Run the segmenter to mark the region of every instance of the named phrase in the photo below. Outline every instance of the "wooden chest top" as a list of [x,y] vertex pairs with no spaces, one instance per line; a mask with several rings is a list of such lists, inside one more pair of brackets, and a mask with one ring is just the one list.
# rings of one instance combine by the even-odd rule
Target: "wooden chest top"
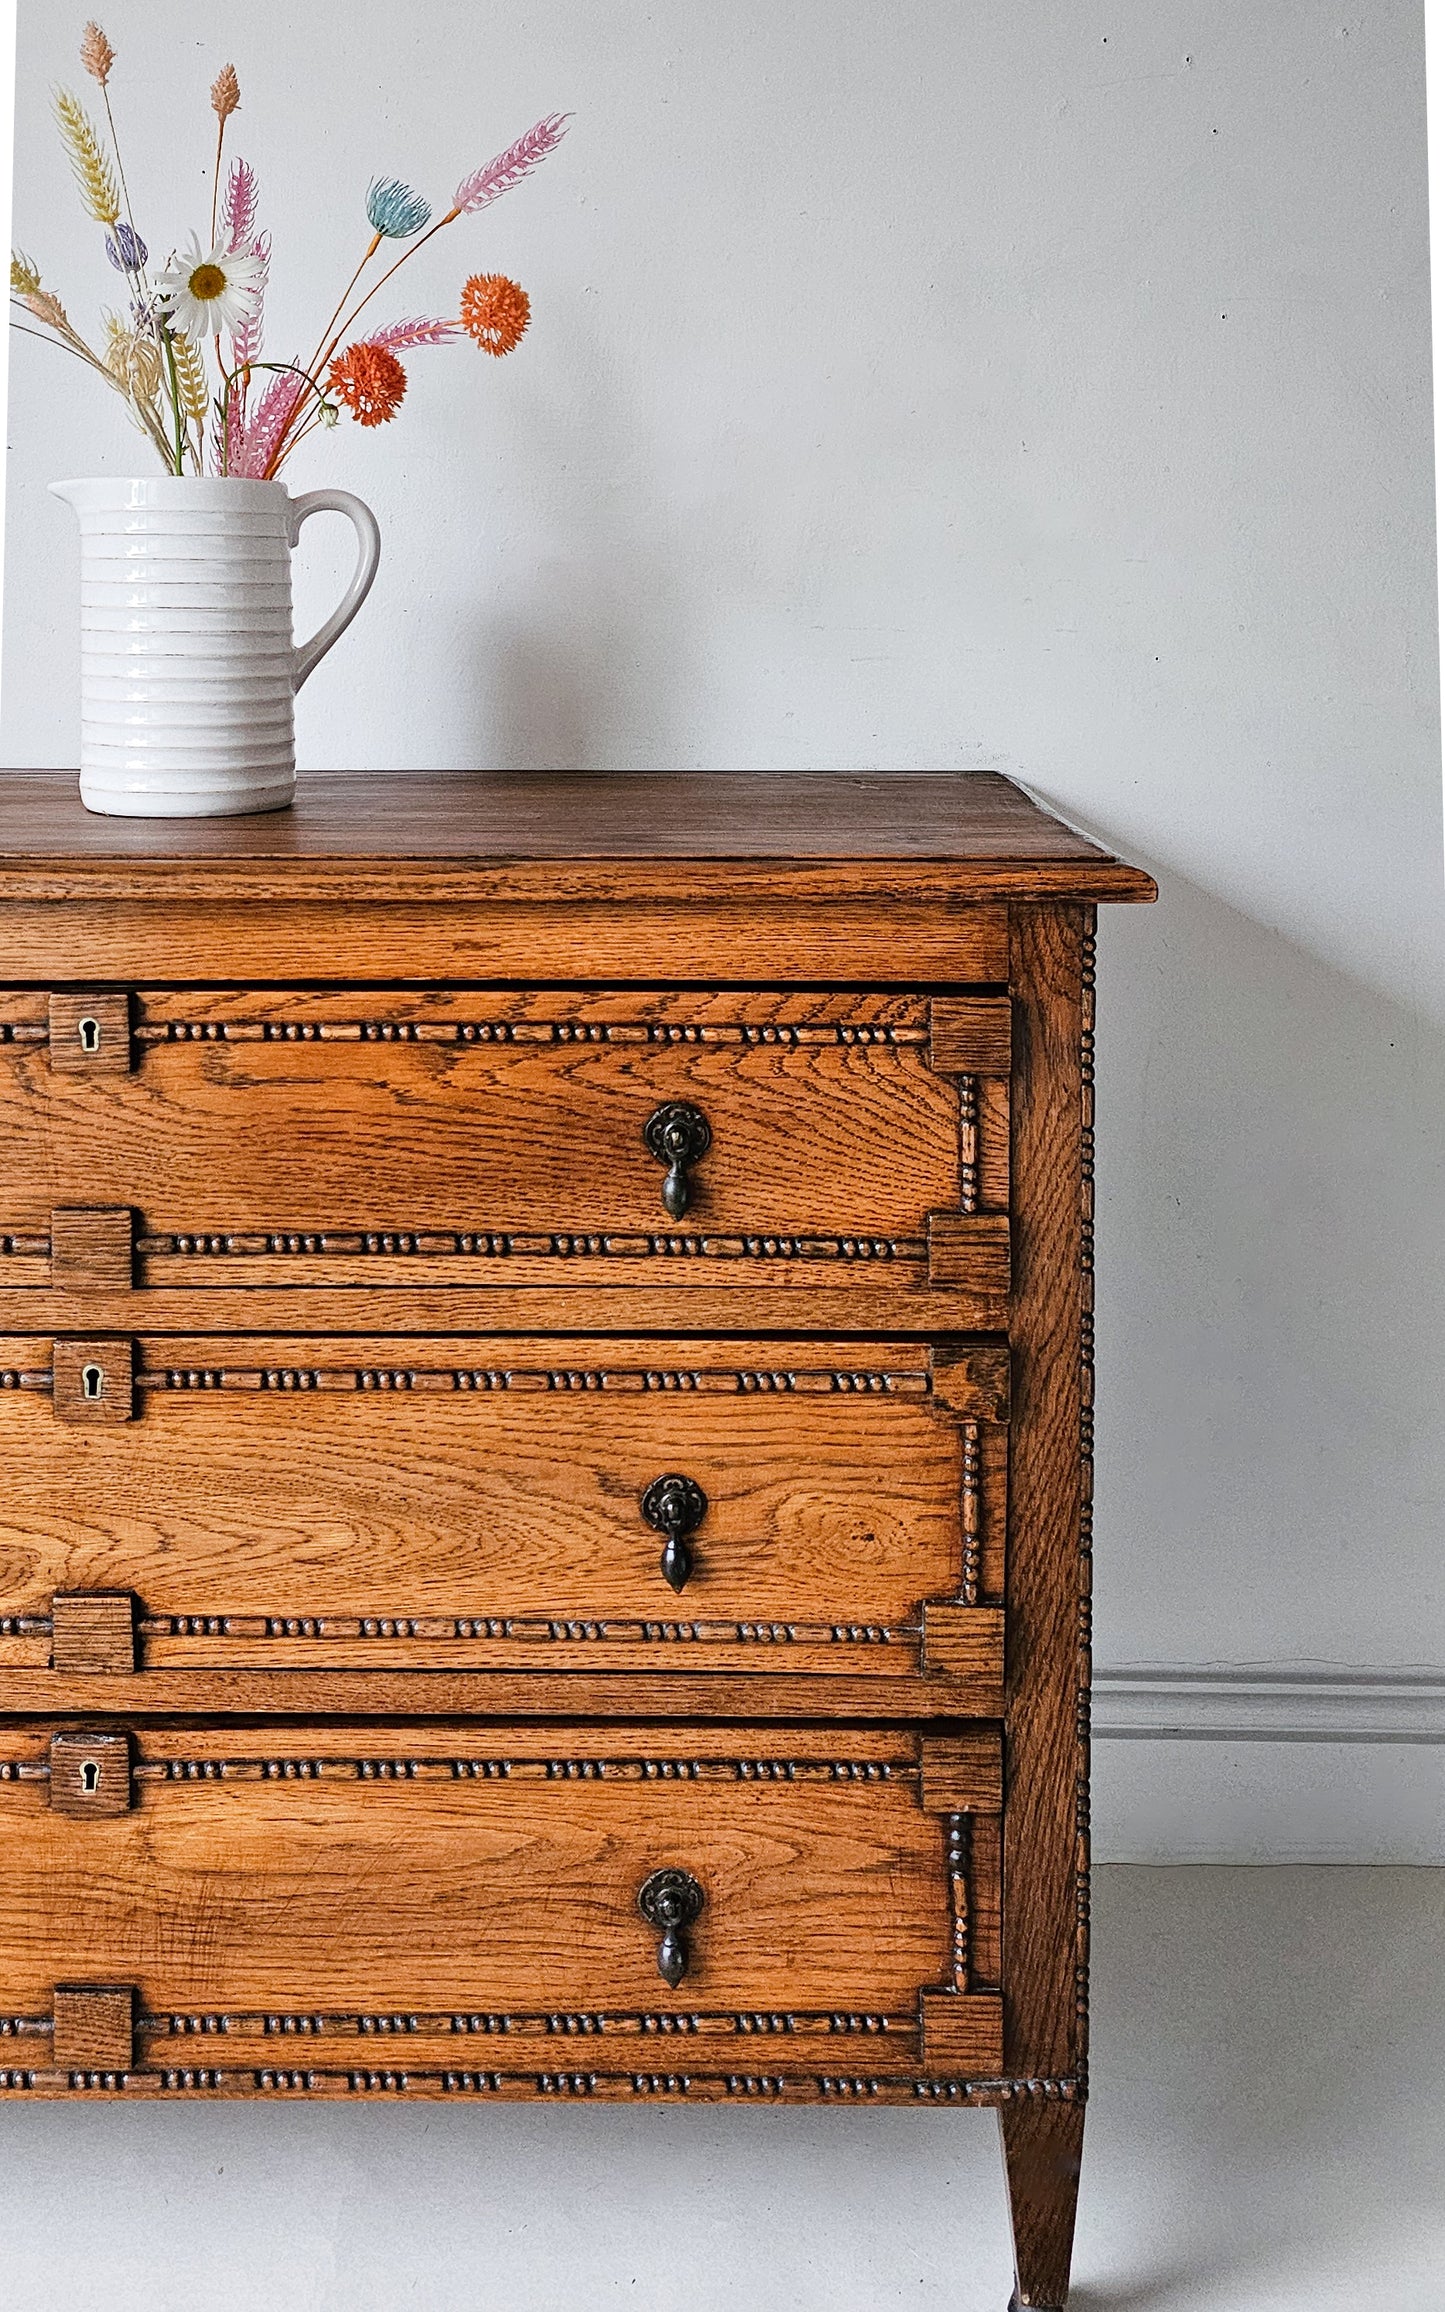
[[70,775],[11,773],[0,790],[0,899],[274,897],[744,899],[788,893],[811,898],[1150,900],[1152,879],[1054,818],[1005,777],[990,772],[618,773],[444,772],[330,772],[303,774],[292,811],[231,819],[156,821],[99,817],[84,811]]

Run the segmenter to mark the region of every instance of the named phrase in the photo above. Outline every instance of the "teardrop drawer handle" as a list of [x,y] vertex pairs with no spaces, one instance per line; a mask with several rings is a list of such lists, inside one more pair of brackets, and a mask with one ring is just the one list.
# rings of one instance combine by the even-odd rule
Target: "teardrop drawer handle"
[[687,1932],[700,1916],[705,1902],[704,1889],[687,1871],[669,1868],[652,1872],[638,1893],[638,1907],[646,1922],[660,1933],[657,1961],[658,1973],[672,1990],[677,1988],[688,1970],[690,1959]]
[[694,1570],[694,1555],[687,1538],[706,1516],[709,1504],[703,1488],[685,1475],[673,1473],[657,1478],[642,1495],[640,1507],[644,1519],[667,1538],[659,1562],[664,1577],[675,1592],[682,1591]]
[[662,1191],[663,1204],[671,1219],[680,1221],[689,1207],[691,1188],[687,1170],[705,1157],[711,1145],[711,1130],[703,1111],[686,1102],[671,1102],[657,1108],[644,1127],[644,1140],[653,1157],[667,1168]]

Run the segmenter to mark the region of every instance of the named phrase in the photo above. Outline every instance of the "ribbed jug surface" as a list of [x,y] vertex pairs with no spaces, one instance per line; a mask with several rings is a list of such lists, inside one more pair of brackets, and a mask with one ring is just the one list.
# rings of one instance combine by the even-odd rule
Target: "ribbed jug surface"
[[288,494],[280,484],[235,480],[159,480],[56,485],[78,513],[81,535],[81,794],[91,810],[132,815],[215,815],[282,808],[293,799],[295,663]]

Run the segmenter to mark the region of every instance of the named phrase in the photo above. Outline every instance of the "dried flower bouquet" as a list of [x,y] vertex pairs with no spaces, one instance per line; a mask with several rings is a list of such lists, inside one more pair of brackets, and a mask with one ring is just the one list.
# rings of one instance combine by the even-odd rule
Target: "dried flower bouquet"
[[[447,225],[486,208],[524,179],[559,143],[570,116],[551,114],[458,186],[448,211],[434,221],[427,200],[393,178],[373,182],[366,204],[371,239],[307,362],[262,360],[263,309],[272,253],[270,234],[257,229],[258,181],[245,160],[234,158],[223,181],[227,124],[241,104],[235,67],[224,66],[209,92],[217,127],[209,238],[194,233],[155,270],[131,209],[109,92],[115,53],[98,24],[89,23],[80,42],[82,66],[102,92],[108,144],[74,95],[61,89],[55,96],[56,119],[86,211],[104,231],[106,256],[128,288],[127,311],[104,314],[104,350],[87,344],[29,257],[12,255],[11,306],[42,326],[15,325],[84,361],[119,395],[171,475],[203,474],[273,480],[311,431],[335,424],[343,407],[364,427],[392,420],[408,388],[402,353],[466,335],[492,356],[511,352],[527,327],[531,307],[525,291],[502,274],[477,273],[462,288],[457,317],[406,317],[352,337],[358,318],[407,260]],[[367,279],[379,254],[391,243],[409,243],[376,279]]]

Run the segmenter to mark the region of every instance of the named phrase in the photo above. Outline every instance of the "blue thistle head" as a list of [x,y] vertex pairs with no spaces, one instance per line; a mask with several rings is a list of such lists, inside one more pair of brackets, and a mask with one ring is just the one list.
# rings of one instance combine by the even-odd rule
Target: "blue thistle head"
[[367,213],[374,230],[385,237],[400,239],[411,237],[426,225],[432,213],[426,200],[396,180],[382,179],[373,183],[368,196]]
[[105,245],[110,262],[119,271],[129,274],[141,272],[148,260],[147,246],[128,223],[117,220],[113,233],[107,233]]

